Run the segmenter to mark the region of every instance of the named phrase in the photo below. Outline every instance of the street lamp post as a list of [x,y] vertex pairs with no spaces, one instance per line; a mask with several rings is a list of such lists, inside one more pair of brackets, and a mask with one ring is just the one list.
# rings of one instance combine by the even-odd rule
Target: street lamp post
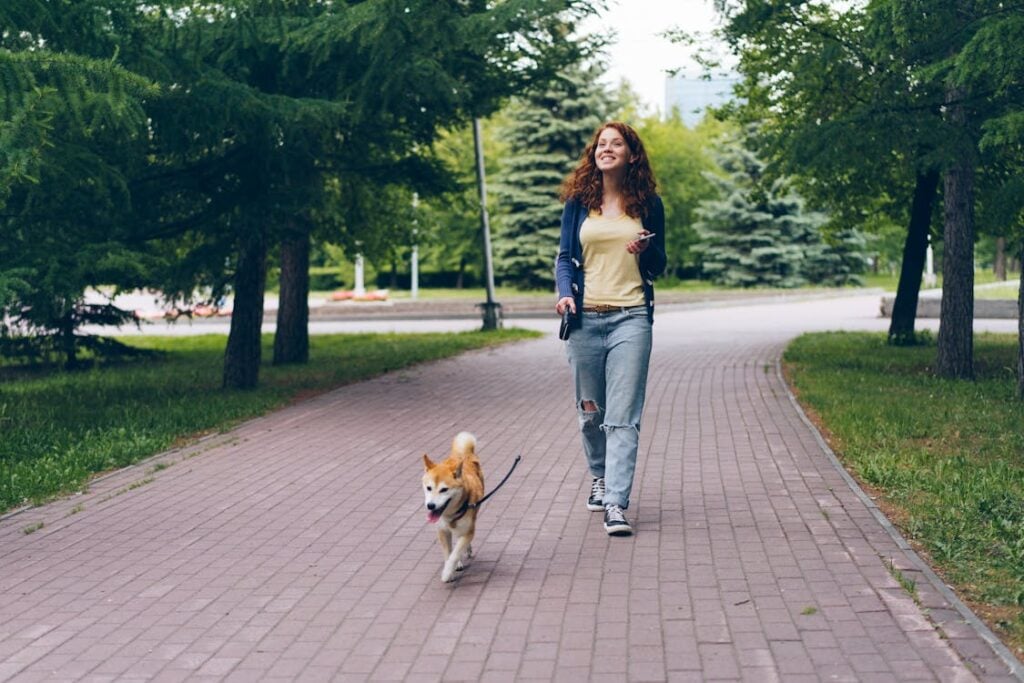
[[486,301],[479,305],[483,311],[483,330],[494,330],[501,327],[501,304],[495,301],[494,294],[494,283],[491,242],[488,215],[486,201],[486,187],[481,126],[480,118],[473,118],[473,129],[476,159],[476,168],[480,202],[486,281]]

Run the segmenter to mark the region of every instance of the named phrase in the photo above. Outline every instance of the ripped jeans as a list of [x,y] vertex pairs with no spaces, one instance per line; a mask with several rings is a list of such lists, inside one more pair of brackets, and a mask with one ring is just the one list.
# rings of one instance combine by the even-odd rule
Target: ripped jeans
[[573,331],[566,343],[566,349],[575,384],[575,396],[585,456],[592,477],[605,477],[605,504],[617,504],[627,509],[632,488],[639,442],[640,419],[643,410],[652,340],[652,332],[645,305],[605,313],[583,312],[581,327]]

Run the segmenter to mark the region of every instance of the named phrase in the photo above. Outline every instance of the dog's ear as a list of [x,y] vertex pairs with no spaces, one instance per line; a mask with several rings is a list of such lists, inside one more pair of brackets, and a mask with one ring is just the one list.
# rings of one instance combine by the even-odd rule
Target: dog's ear
[[464,462],[460,461],[458,465],[455,469],[453,475],[455,479],[461,479],[462,475],[463,466]]
[[429,470],[434,467],[434,463],[431,460],[427,454],[423,454],[423,459],[425,470]]

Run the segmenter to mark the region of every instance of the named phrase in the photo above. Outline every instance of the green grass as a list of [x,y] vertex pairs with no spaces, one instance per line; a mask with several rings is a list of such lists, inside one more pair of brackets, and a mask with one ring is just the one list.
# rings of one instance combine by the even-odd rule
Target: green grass
[[1005,300],[1007,299],[1016,301],[1018,297],[1019,287],[1019,282],[1008,282],[1003,285],[978,289],[975,292],[975,299],[1000,299]]
[[885,565],[889,572],[901,586],[915,601],[919,603],[919,598],[916,587],[916,581],[907,577],[893,562],[891,559],[886,559]]
[[[899,281],[899,273],[880,273],[878,274],[866,273],[862,275],[866,287],[877,288],[881,288],[888,292],[895,293],[897,289]],[[977,269],[974,274],[975,280],[975,284],[985,284],[995,282],[995,276],[991,269]],[[943,279],[941,273],[936,273],[937,280],[935,288],[941,288]],[[926,288],[922,280],[921,289]],[[1015,292],[1012,298],[1016,298]]]
[[[220,388],[225,336],[219,335],[188,337],[123,337],[125,343],[162,352],[159,356],[68,373],[49,370],[19,371],[8,366],[0,391],[0,512],[80,489],[92,475],[127,465],[205,433],[217,431],[300,398],[417,363],[450,356],[466,350],[538,336],[535,332],[513,328],[490,333],[374,334],[319,335],[311,337],[310,361],[307,365],[276,367],[264,363],[258,390],[229,392]],[[264,335],[263,358],[272,358],[272,336]]]
[[867,273],[862,276],[866,287],[877,288],[881,288],[888,292],[895,292],[897,288],[899,279],[899,274],[881,273],[877,274]]
[[978,381],[966,382],[938,379],[932,373],[936,352],[934,345],[898,348],[886,346],[884,335],[864,333],[820,333],[800,336],[785,352],[786,371],[804,407],[823,427],[833,447],[849,470],[863,483],[878,494],[888,515],[930,558],[937,570],[1018,654],[1024,651],[1024,401],[1015,399],[1016,336],[1010,335],[978,335],[974,341]]

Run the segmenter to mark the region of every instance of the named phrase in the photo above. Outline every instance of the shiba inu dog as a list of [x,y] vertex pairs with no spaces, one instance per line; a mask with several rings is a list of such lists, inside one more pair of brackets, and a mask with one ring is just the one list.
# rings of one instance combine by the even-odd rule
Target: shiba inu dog
[[457,571],[463,570],[472,556],[471,544],[475,531],[475,524],[478,510],[475,506],[484,496],[484,483],[480,463],[475,453],[476,438],[468,432],[461,432],[453,439],[450,455],[440,463],[434,463],[427,454],[423,455],[424,468],[423,485],[428,522],[439,524],[438,536],[445,558],[441,579],[445,582],[453,581]]

